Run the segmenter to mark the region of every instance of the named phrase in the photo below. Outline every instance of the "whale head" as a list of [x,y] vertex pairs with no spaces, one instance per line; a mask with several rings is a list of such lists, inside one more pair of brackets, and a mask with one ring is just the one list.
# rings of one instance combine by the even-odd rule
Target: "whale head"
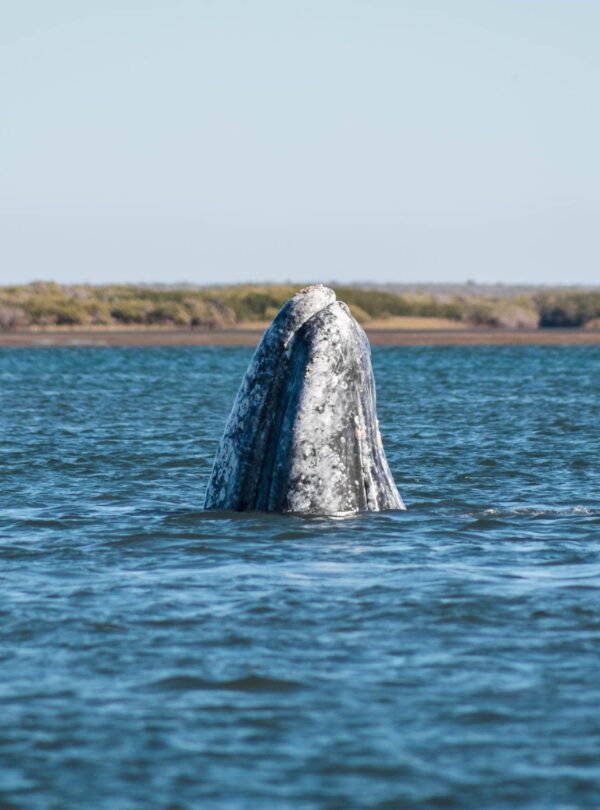
[[345,304],[336,300],[334,291],[323,285],[313,285],[300,291],[283,306],[265,333],[247,369],[218,449],[206,495],[205,509],[253,510],[331,515],[405,508],[395,485],[383,449],[376,412],[375,386],[367,337]]

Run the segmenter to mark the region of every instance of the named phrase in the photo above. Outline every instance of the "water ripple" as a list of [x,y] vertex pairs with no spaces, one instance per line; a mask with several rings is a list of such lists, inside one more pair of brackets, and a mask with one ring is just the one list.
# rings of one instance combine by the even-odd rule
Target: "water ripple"
[[598,645],[600,641],[600,396],[600,354],[593,347],[374,349],[381,426],[392,469],[409,507],[408,512],[331,518],[203,512],[201,504],[216,445],[250,353],[245,349],[52,349],[0,351],[0,807],[26,810],[258,809],[330,810],[362,808],[599,808]]

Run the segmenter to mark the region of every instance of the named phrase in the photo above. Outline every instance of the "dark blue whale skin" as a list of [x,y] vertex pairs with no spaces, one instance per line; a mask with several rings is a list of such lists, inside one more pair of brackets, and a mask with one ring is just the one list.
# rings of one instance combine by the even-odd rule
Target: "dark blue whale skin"
[[405,508],[391,475],[382,444],[376,412],[375,386],[367,337],[344,303],[336,301],[334,292],[321,284],[304,289],[285,304],[261,340],[241,385],[217,452],[206,495],[206,510],[266,511],[333,515],[367,511],[396,510]]

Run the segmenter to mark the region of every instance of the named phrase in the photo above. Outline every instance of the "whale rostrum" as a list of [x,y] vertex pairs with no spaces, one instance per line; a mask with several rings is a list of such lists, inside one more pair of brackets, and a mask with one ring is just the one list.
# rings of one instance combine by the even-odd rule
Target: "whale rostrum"
[[283,306],[264,335],[252,359],[239,390],[216,455],[204,506],[210,510],[249,510],[333,515],[365,511],[396,510],[405,508],[390,471],[381,440],[376,411],[375,387],[368,339],[344,303],[337,301],[334,291],[320,284],[302,289]]

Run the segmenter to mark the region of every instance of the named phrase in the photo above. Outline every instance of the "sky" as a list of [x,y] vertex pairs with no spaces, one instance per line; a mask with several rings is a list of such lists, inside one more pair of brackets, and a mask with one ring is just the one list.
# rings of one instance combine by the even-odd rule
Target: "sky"
[[596,0],[174,0],[0,0],[0,285],[47,279],[65,283],[186,282],[201,284],[262,281],[588,283],[600,283],[600,2]]

